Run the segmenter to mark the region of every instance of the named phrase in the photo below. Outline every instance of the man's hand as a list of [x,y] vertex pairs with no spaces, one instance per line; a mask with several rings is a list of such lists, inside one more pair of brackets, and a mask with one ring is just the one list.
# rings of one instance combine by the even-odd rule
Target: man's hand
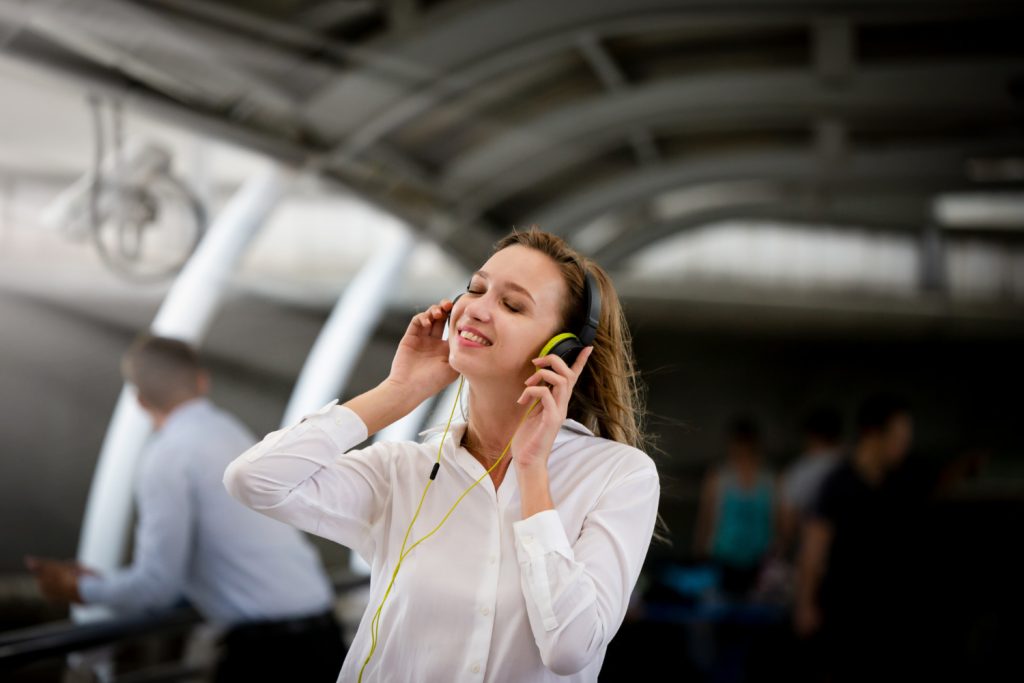
[[83,602],[78,590],[78,578],[83,575],[94,574],[93,571],[74,562],[67,562],[29,556],[25,558],[25,565],[34,575],[40,591],[47,600],[59,603]]

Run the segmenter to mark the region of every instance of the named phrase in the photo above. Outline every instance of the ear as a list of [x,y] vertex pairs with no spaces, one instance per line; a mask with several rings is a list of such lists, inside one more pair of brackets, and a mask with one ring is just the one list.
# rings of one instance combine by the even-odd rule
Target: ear
[[137,402],[143,410],[148,412],[154,409],[153,408],[140,392],[136,391],[135,394]]
[[197,390],[200,395],[205,396],[208,394],[211,386],[211,378],[209,372],[202,368],[198,373],[196,382],[197,386]]

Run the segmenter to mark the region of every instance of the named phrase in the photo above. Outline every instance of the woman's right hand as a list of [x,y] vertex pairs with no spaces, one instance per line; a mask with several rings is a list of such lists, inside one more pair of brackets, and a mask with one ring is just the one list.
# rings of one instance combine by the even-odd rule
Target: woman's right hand
[[387,382],[399,388],[422,401],[436,394],[458,377],[458,373],[449,365],[449,343],[442,338],[445,325],[453,305],[452,301],[446,299],[413,317],[398,347]]

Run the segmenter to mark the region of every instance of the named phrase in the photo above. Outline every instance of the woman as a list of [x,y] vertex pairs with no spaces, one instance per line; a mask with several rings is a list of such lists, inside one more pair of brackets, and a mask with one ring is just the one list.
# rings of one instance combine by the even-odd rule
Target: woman
[[695,543],[698,556],[711,557],[721,572],[721,587],[728,597],[745,600],[755,586],[764,561],[772,548],[777,520],[774,476],[761,463],[759,429],[750,417],[742,416],[733,420],[727,431],[729,439],[726,464],[708,473],[702,486]]
[[[413,318],[398,348],[388,377],[378,386],[338,407],[335,401],[293,427],[273,433],[237,459],[227,470],[224,481],[232,494],[256,510],[354,549],[371,565],[371,598],[340,675],[340,681],[596,681],[608,643],[620,626],[649,545],[657,513],[659,482],[653,461],[641,451],[640,417],[628,330],[608,276],[557,238],[534,229],[505,237],[456,303],[443,301]],[[365,438],[399,419],[461,375],[468,380],[468,423],[453,423],[446,439],[438,432],[425,443],[376,443],[362,450],[351,450]],[[569,367],[556,355],[535,356],[556,333],[581,328],[586,269],[598,284],[602,303],[596,339]],[[437,532],[408,551],[437,526],[464,492],[464,497]],[[397,575],[393,574],[404,548],[407,554]],[[431,480],[431,468],[440,456],[440,469]],[[441,337],[450,316],[448,340]]]

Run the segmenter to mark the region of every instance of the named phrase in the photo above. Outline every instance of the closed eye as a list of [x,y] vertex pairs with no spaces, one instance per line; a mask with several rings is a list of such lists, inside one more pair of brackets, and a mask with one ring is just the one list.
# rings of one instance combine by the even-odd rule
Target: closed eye
[[[514,313],[518,313],[522,312],[523,308],[520,304],[504,298],[501,303],[510,311]],[[471,286],[467,286],[466,291],[467,294],[475,296],[480,296],[486,293],[486,290],[473,289]]]

